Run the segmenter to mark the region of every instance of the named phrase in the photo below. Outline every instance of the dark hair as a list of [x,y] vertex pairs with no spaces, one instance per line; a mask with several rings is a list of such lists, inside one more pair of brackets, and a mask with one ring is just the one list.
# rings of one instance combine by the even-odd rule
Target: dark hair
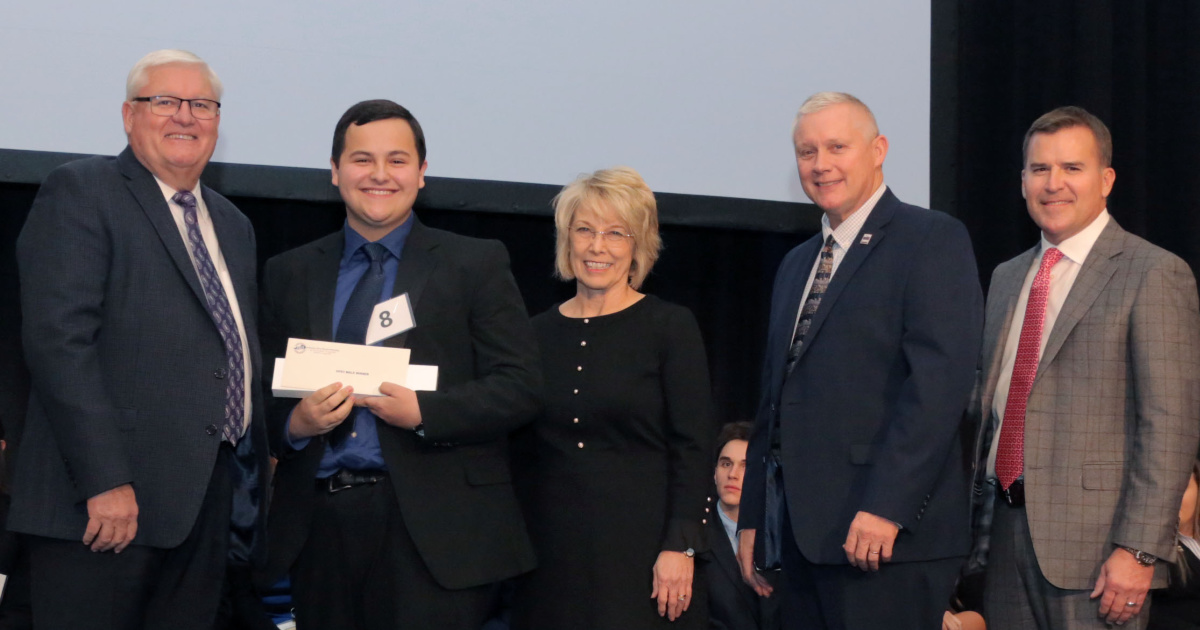
[[377,99],[359,102],[348,109],[337,123],[334,133],[331,157],[334,162],[338,162],[344,150],[346,132],[350,125],[363,125],[380,120],[399,119],[406,121],[412,130],[420,163],[424,163],[426,158],[426,144],[422,128],[413,114],[406,108],[392,101],[384,99]]
[[739,421],[725,424],[720,430],[715,443],[716,447],[714,459],[719,460],[721,451],[730,442],[736,440],[741,440],[749,442],[753,429],[753,423],[746,421]]
[[1112,140],[1110,131],[1101,120],[1081,107],[1075,106],[1065,106],[1054,109],[1035,120],[1026,133],[1023,142],[1023,164],[1028,158],[1028,149],[1032,136],[1039,133],[1052,134],[1063,129],[1075,127],[1085,127],[1091,131],[1096,141],[1102,168],[1111,167],[1113,148]]

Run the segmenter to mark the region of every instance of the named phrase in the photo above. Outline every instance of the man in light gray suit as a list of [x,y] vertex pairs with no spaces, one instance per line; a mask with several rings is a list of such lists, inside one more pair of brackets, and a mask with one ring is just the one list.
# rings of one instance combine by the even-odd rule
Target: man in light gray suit
[[268,464],[256,326],[257,295],[254,233],[248,220],[227,200],[198,181],[217,141],[222,85],[207,64],[190,52],[167,50],[148,54],[130,71],[122,112],[129,145],[119,156],[90,158],[66,164],[47,175],[17,241],[25,353],[34,386],[17,463],[8,528],[29,535],[33,617],[35,628],[144,629],[214,628],[227,575],[248,580],[250,561],[263,559],[263,517]]
[[1165,560],[1172,554],[1177,511],[1200,436],[1200,326],[1195,279],[1188,265],[1177,257],[1123,230],[1107,212],[1106,200],[1115,179],[1110,132],[1099,119],[1078,107],[1063,107],[1035,120],[1025,137],[1022,189],[1030,216],[1042,231],[1039,245],[995,269],[988,294],[979,397],[972,408],[982,422],[976,450],[975,567],[986,556],[985,616],[990,628],[1103,628],[1112,623],[1144,628],[1149,606],[1148,589],[1165,585]]

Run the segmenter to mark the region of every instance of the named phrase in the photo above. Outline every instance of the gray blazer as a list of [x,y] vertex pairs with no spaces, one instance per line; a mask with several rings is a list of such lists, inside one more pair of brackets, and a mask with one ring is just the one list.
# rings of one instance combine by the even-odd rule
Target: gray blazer
[[[116,158],[89,158],[64,165],[46,176],[17,242],[23,321],[23,344],[33,385],[25,429],[17,462],[9,527],[14,531],[69,540],[81,540],[87,522],[86,499],[117,486],[132,482],[139,508],[136,544],[167,548],[179,545],[193,528],[216,461],[224,409],[226,357],[220,334],[208,311],[196,273],[160,188],[128,147]],[[263,400],[258,390],[260,364],[256,326],[257,302],[255,244],[251,223],[227,200],[205,186],[202,190],[233,284],[245,327],[252,367],[253,424],[238,450],[245,474],[234,510],[255,526],[256,512],[265,499],[267,455]]]
[[[1084,263],[1049,336],[1027,404],[1024,472],[1027,516],[1038,564],[1050,584],[1063,589],[1091,589],[1115,545],[1129,546],[1165,558],[1171,557],[1178,509],[1200,438],[1200,320],[1196,283],[1190,267],[1178,257],[1122,229],[1113,219],[1104,229]],[[987,551],[987,532],[996,489],[986,482],[986,457],[994,434],[992,404],[1009,327],[1020,314],[1014,313],[1024,279],[1038,252],[1036,247],[998,266],[993,275],[988,296],[981,374],[972,411],[981,426],[976,443],[975,502],[976,558]],[[1155,572],[1155,587],[1165,585],[1165,566]]]

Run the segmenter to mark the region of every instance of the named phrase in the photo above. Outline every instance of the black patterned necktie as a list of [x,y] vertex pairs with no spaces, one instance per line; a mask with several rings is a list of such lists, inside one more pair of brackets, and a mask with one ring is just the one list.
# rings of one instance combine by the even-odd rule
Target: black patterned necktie
[[245,382],[243,350],[240,335],[224,287],[221,283],[210,255],[199,230],[196,198],[191,191],[179,191],[172,197],[173,201],[183,208],[188,242],[190,243],[195,266],[205,297],[209,312],[220,333],[227,356],[227,383],[224,409],[225,413],[222,435],[225,441],[235,445],[243,432],[245,409]]
[[799,357],[804,339],[811,325],[813,318],[828,287],[832,275],[834,238],[831,233],[825,241],[824,246],[820,252],[817,270],[808,295],[801,310],[789,351],[786,366],[786,373],[791,374]]
[[[383,265],[389,253],[385,246],[377,242],[363,244],[361,248],[370,261],[370,266],[353,289],[339,322],[334,341],[340,343],[363,344],[365,339],[374,308],[380,300],[385,278]],[[334,447],[342,444],[353,430],[355,413],[348,417],[330,433],[330,442]]]

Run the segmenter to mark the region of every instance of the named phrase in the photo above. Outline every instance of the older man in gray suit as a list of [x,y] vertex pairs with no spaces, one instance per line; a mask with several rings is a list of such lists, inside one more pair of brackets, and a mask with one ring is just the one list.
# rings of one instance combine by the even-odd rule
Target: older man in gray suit
[[35,628],[214,628],[228,567],[262,559],[262,511],[267,471],[266,435],[257,380],[260,365],[256,328],[255,242],[250,222],[227,200],[198,181],[215,147],[220,116],[221,84],[208,65],[191,53],[168,50],[147,54],[130,72],[122,112],[129,145],[119,156],[78,160],[53,171],[42,185],[17,242],[25,352],[34,385],[14,482],[9,528],[29,535]]
[[1183,260],[1123,230],[1107,212],[1106,200],[1115,179],[1110,132],[1099,119],[1078,107],[1062,107],[1040,117],[1026,133],[1022,181],[1028,212],[1043,234],[1038,246],[999,266],[993,274],[988,297],[979,398],[974,408],[982,422],[976,451],[976,561],[986,554],[988,574],[985,603],[989,628],[1102,628],[1114,623],[1145,627],[1149,605],[1148,589],[1165,585],[1165,559],[1172,555],[1176,514],[1200,436],[1200,319],[1194,275]]

